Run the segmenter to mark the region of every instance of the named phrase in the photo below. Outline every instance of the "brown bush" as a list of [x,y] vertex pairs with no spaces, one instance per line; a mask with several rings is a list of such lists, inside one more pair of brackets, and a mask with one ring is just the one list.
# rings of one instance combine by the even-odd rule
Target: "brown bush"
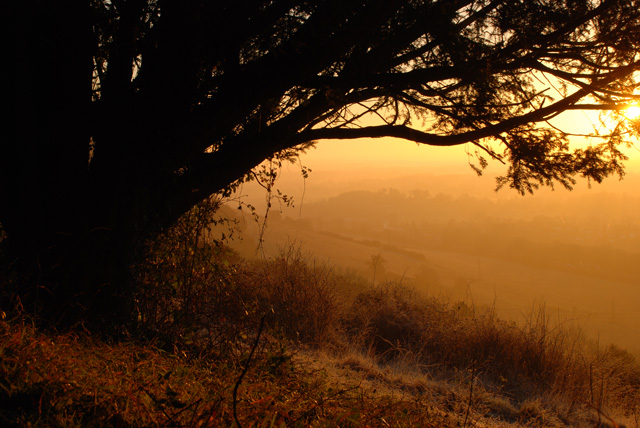
[[145,261],[135,268],[137,279],[136,308],[139,331],[169,345],[179,342],[183,345],[196,346],[208,352],[227,352],[230,345],[247,331],[257,327],[259,318],[255,297],[251,291],[238,285],[243,261],[221,241],[212,238],[211,230],[219,221],[214,216],[218,207],[218,201],[212,200],[198,206],[181,218],[174,227],[147,244]]
[[339,329],[338,278],[327,264],[319,263],[292,246],[281,250],[277,257],[255,263],[249,267],[249,279],[253,284],[261,313],[267,313],[272,327],[294,342],[315,345],[327,344],[335,340]]
[[201,212],[195,212],[176,228],[150,245],[148,261],[138,269],[140,284],[137,300],[138,318],[141,329],[170,344],[176,342],[215,354],[246,350],[246,338],[256,331],[260,318],[266,315],[269,334],[293,343],[335,350],[355,349],[374,358],[379,364],[404,363],[396,366],[411,365],[430,376],[466,383],[477,382],[486,390],[514,401],[515,407],[535,402],[557,407],[557,412],[568,416],[580,409],[590,409],[599,417],[614,408],[637,416],[640,399],[640,365],[629,353],[614,347],[602,349],[588,342],[579,333],[551,323],[543,307],[533,310],[525,326],[500,320],[492,309],[481,310],[462,302],[452,304],[422,295],[412,288],[391,283],[373,287],[350,272],[337,272],[325,263],[320,263],[293,246],[282,249],[276,258],[252,262],[242,260],[224,246],[203,237],[208,223],[200,221]]
[[413,289],[395,284],[386,284],[361,293],[355,300],[350,311],[346,312],[343,321],[350,342],[358,344],[361,350],[372,355],[384,363],[400,359],[413,361],[432,375],[450,379],[458,378],[458,373],[472,372],[485,388],[523,401],[540,397],[562,397],[569,409],[586,406],[599,410],[614,407],[636,411],[634,405],[640,398],[640,365],[630,354],[616,348],[599,351],[577,332],[551,324],[543,307],[536,309],[524,326],[498,319],[492,310],[481,311],[460,303],[452,305],[422,296]]

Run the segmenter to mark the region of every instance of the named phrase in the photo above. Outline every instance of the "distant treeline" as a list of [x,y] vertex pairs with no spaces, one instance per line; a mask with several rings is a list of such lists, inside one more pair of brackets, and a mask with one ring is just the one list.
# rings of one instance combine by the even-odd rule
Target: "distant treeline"
[[594,193],[581,195],[569,194],[559,203],[548,197],[515,198],[506,200],[492,200],[466,196],[432,195],[426,191],[401,192],[393,188],[374,191],[352,191],[319,202],[304,204],[304,217],[297,220],[300,225],[333,234],[340,239],[352,239],[364,244],[381,247],[385,245],[419,255],[406,247],[451,250],[498,257],[515,261],[623,279],[633,279],[635,274],[632,269],[640,252],[640,198],[628,195]]

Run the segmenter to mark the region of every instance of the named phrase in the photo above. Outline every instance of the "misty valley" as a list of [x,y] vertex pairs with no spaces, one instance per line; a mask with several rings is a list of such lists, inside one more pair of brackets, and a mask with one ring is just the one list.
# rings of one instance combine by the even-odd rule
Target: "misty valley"
[[[288,208],[275,203],[269,212],[261,250],[257,251],[260,226],[246,216],[239,219],[242,238],[231,242],[232,246],[248,257],[276,255],[284,246],[293,245],[315,258],[340,268],[354,270],[375,285],[388,281],[401,282],[429,295],[495,309],[501,318],[526,323],[535,307],[544,307],[552,322],[577,326],[602,344],[617,344],[637,354],[640,350],[640,286],[637,261],[640,255],[640,196],[632,193],[611,192],[596,188],[575,193],[562,190],[523,197],[502,193],[484,193],[476,197],[465,193],[442,193],[443,185],[428,180],[420,189],[411,188],[415,179],[405,178],[390,182],[396,187],[367,190],[357,185],[342,192],[337,184],[331,190],[317,185],[302,204]],[[457,181],[460,189],[465,189],[470,179],[446,177],[446,182]],[[314,199],[314,194],[324,195]]]
[[0,427],[333,427],[640,428],[640,0],[410,0],[237,1],[94,0],[87,2],[6,2],[8,115],[0,150]]

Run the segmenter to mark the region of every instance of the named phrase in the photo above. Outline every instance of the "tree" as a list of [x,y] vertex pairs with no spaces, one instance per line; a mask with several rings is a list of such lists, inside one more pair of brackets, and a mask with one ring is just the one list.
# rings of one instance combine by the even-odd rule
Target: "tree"
[[378,275],[384,280],[386,272],[385,265],[388,261],[379,253],[375,255],[371,255],[370,261],[366,263],[372,268],[373,274],[372,281],[372,285],[375,286],[376,284],[376,278]]
[[14,2],[8,15],[14,43],[10,50],[12,103],[1,155],[0,220],[16,272],[19,296],[55,322],[70,323],[86,318],[97,324],[121,319],[130,303],[131,285],[126,268],[135,256],[136,242],[168,226],[204,197],[228,190],[265,159],[287,159],[317,140],[369,137],[398,137],[433,146],[473,145],[480,171],[490,158],[510,165],[500,184],[524,192],[555,183],[570,187],[580,175],[598,182],[612,173],[622,176],[624,156],[620,150],[629,135],[638,135],[638,125],[625,120],[585,148],[570,148],[567,134],[547,123],[560,112],[576,109],[607,111],[620,119],[624,108],[636,100],[637,74],[640,67],[640,4],[635,0],[322,0],[215,0],[94,0],[87,2],[40,2]]

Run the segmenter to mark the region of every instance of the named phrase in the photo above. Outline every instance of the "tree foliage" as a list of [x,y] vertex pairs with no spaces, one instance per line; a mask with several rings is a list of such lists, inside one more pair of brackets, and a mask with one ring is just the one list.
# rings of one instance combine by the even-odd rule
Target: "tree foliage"
[[[529,189],[533,183],[570,185],[577,174],[600,181],[611,172],[621,173],[623,156],[617,148],[626,129],[625,123],[588,149],[570,151],[562,131],[544,126],[549,119],[566,110],[583,109],[618,110],[634,100],[639,57],[639,5],[633,1],[460,1],[341,1],[161,2],[94,2],[94,111],[108,114],[117,103],[133,106],[147,117],[153,131],[140,138],[137,165],[149,157],[160,157],[168,163],[163,173],[176,175],[174,193],[188,196],[185,207],[213,192],[220,191],[261,161],[282,151],[324,138],[399,137],[430,145],[476,144],[486,155],[509,162],[508,184],[520,191]],[[120,155],[130,158],[132,150],[126,146]],[[97,151],[103,139],[94,131]]]
[[[497,183],[523,193],[554,182],[570,188],[579,175],[598,182],[612,173],[622,176],[625,157],[621,149],[639,130],[637,122],[623,120],[622,109],[636,101],[640,63],[640,5],[637,0],[322,0],[175,1],[167,0],[93,0],[89,2],[15,2],[9,13],[10,31],[15,40],[11,56],[14,101],[7,143],[2,146],[1,218],[13,255],[45,267],[70,266],[90,283],[111,284],[127,283],[120,274],[135,241],[173,223],[180,215],[211,194],[228,191],[266,159],[289,158],[319,140],[370,137],[397,137],[432,146],[475,145],[479,172],[490,158],[508,164],[508,171]],[[618,125],[592,138],[586,147],[572,148],[568,143],[569,135],[548,122],[564,111],[581,109],[609,112]],[[85,292],[87,285],[66,293],[50,292],[65,301]],[[108,287],[111,294],[127,294],[129,286]]]

